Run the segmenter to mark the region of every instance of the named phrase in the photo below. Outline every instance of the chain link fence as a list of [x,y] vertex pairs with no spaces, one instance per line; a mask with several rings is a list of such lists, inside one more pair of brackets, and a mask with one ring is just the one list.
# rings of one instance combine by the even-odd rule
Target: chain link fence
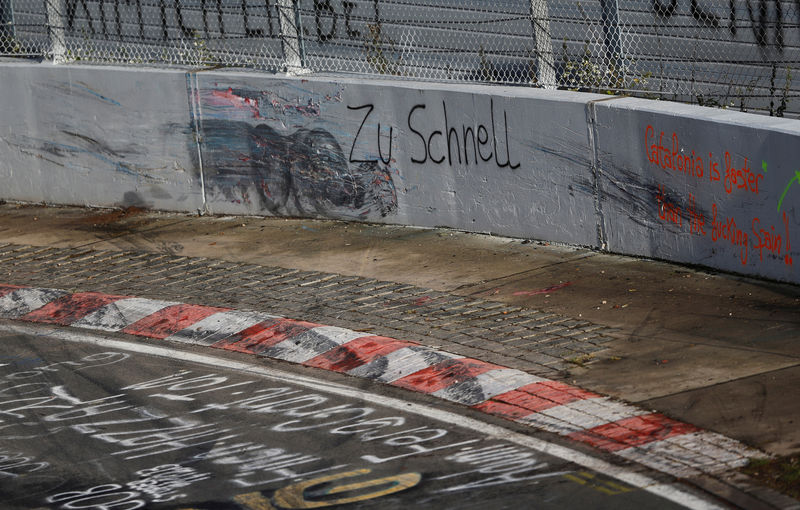
[[796,76],[800,54],[800,0],[558,0],[139,0],[0,0],[0,56],[43,57],[59,62],[83,61],[96,63],[234,66],[299,73],[359,73],[404,78],[507,84],[627,94],[792,117],[800,116],[800,76]]

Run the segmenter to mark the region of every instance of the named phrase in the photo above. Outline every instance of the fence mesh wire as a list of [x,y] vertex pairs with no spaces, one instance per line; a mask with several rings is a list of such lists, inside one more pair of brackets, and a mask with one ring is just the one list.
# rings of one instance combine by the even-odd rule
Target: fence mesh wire
[[800,116],[800,78],[796,76],[800,50],[800,0],[477,0],[0,0],[0,56],[44,57],[59,62],[79,61],[124,64],[163,64],[201,66],[234,66],[296,72],[347,72],[404,78],[509,84],[629,94],[794,117]]

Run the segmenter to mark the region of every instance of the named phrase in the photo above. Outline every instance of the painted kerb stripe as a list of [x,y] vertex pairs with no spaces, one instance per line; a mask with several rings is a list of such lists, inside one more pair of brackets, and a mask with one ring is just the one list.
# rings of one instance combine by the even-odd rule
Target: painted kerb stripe
[[106,331],[207,346],[288,361],[374,380],[469,406],[489,414],[558,434],[679,477],[700,473],[717,473],[745,464],[748,458],[760,453],[723,436],[566,384],[534,376],[521,371],[422,346],[416,343],[261,313],[89,292],[71,293],[62,290],[0,285],[0,317]]

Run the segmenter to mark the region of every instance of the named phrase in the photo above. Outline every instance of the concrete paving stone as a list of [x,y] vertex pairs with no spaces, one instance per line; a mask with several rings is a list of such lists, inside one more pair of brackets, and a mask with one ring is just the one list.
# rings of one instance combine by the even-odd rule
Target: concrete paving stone
[[560,335],[555,335],[536,329],[532,329],[527,331],[520,334],[520,338],[527,340],[529,343],[533,344],[545,341],[555,337],[556,338],[560,338]]
[[364,296],[353,299],[352,300],[348,299],[348,301],[359,307],[368,307],[372,308],[377,307],[382,307],[385,300],[378,296],[368,295],[369,296]]
[[6,244],[0,251],[0,256],[5,256],[5,255],[17,252],[23,249],[31,249],[35,247],[22,245],[12,244]]
[[359,287],[363,288],[372,285],[376,285],[381,283],[381,281],[374,278],[370,278],[361,276],[357,276],[358,280],[359,281],[355,284]]
[[383,311],[381,312],[387,315],[389,314],[396,314],[400,313],[408,307],[408,299],[398,299],[396,300],[385,300],[381,303],[379,308]]
[[573,328],[575,329],[570,329],[564,332],[563,335],[566,336],[581,340],[589,340],[589,339],[601,336],[601,330],[596,330],[588,332],[581,328]]
[[384,319],[401,319],[407,315],[407,309],[403,308],[399,309],[391,308],[387,310],[385,309],[380,311],[380,316]]
[[469,322],[470,325],[484,329],[484,330],[488,330],[489,327],[496,324],[494,319],[482,319],[474,320],[470,319]]
[[508,305],[495,301],[488,301],[482,298],[475,298],[474,303],[475,306],[480,308],[484,310],[489,310],[504,307]]
[[499,345],[493,342],[487,342],[485,348],[490,351],[497,354],[512,358],[518,358],[525,354],[527,351],[511,346],[507,346]]
[[461,336],[457,337],[450,337],[450,340],[461,345],[473,347],[481,347],[486,344],[486,340],[483,338],[475,336]]
[[[82,255],[72,258],[71,263],[78,265],[85,265],[91,262],[96,256],[96,252],[90,251]],[[42,253],[46,252],[48,250],[44,250]],[[25,261],[30,262],[31,260]]]
[[453,337],[453,333],[447,330],[437,328],[433,328],[429,330],[428,336],[439,339],[448,339]]
[[317,287],[325,283],[329,280],[336,277],[333,275],[326,275],[322,273],[318,273],[314,278],[310,279],[299,284],[300,287]]
[[[484,355],[488,354],[488,351],[481,349],[462,345],[460,348],[458,353],[452,353],[457,355],[457,357],[466,357],[471,358],[482,359]],[[424,341],[423,344],[430,344],[431,342]]]
[[458,350],[461,346],[455,343],[446,340],[438,339],[436,341],[432,341],[430,344],[426,346],[433,348],[437,350],[441,350],[449,352],[454,352]]
[[[111,265],[120,263],[127,260],[128,256],[122,253],[109,252],[106,256],[101,259],[95,259],[94,263],[102,264],[105,269]],[[190,259],[186,257],[182,257],[183,261],[189,261]],[[172,269],[175,270],[175,266],[172,266]],[[179,265],[184,262],[178,262]]]
[[469,305],[473,301],[463,297],[450,295],[444,304],[441,305],[441,308],[446,311],[451,312],[462,309],[464,307]]
[[272,272],[260,274],[259,277],[263,284],[268,285],[272,285],[281,282],[285,283],[291,281],[291,278],[300,271],[288,271],[284,272]]
[[428,336],[430,331],[429,327],[415,323],[410,322],[406,322],[404,325],[403,330],[409,333],[422,336]]
[[518,348],[532,344],[529,339],[517,337],[512,337],[510,338],[505,338],[499,341],[503,345],[512,346]]
[[614,340],[616,340],[616,338],[606,335],[597,335],[599,336],[588,338],[590,339],[586,340],[594,344],[599,345],[606,344]]
[[510,335],[519,336],[521,333],[529,331],[527,330],[529,329],[521,326],[515,326],[503,325],[505,326],[492,327],[488,329],[494,333],[505,335]]
[[150,257],[141,257],[143,258],[138,258],[130,260],[126,264],[128,271],[135,270],[138,268],[145,268],[150,266],[154,261],[159,259],[154,259]]
[[475,337],[468,335],[467,335],[460,333],[455,333],[448,337],[448,341],[461,344],[462,343],[470,341],[475,338]]
[[[407,288],[407,285],[393,283],[379,290],[381,291],[376,295],[383,296],[393,296],[400,295],[401,290]],[[391,297],[387,297],[387,299],[391,299]]]
[[536,310],[530,310],[528,316],[530,321],[542,322],[546,320],[551,318],[558,317],[557,315],[553,313]]
[[588,326],[593,325],[590,322],[578,319],[567,318],[567,320],[563,321],[561,324],[571,329],[581,329]]
[[299,274],[297,279],[293,283],[299,287],[307,287],[312,286],[319,282],[326,275],[316,272],[306,272]]
[[[48,250],[48,247],[23,246],[8,252],[7,257],[2,257],[7,260],[25,260],[29,259],[37,254],[43,253]],[[81,253],[86,253],[86,251],[81,251]]]
[[405,323],[403,320],[393,319],[388,319],[390,320],[380,321],[380,326],[386,328],[396,330],[401,330]]
[[465,307],[459,314],[465,318],[468,318],[473,315],[483,311],[483,309],[477,306],[473,303],[468,303]]
[[[361,307],[356,306],[351,302],[347,300],[337,300],[334,298],[326,298],[323,296],[318,296],[318,298],[325,306],[333,311],[356,309],[361,309]],[[364,310],[371,310],[374,308],[364,307]],[[298,299],[302,299],[302,297],[298,295]]]
[[0,263],[12,263],[20,257],[25,255],[29,253],[33,253],[31,249],[30,250],[21,252],[17,251],[11,251],[4,253],[0,256]]
[[539,320],[537,320],[534,327],[538,328],[557,327],[563,327],[564,329],[568,329],[561,324],[569,319],[565,317],[561,316],[554,316],[546,318]]
[[557,358],[561,360],[574,356],[575,352],[569,349],[561,347],[545,347],[537,350],[537,352],[548,355],[552,357]]
[[548,354],[541,352],[530,352],[522,355],[520,358],[526,361],[539,364],[544,365],[555,362],[560,362],[564,361],[561,358],[552,356]]
[[574,350],[577,352],[585,354],[593,354],[609,350],[605,347],[596,345],[589,343],[577,342],[579,343],[564,344],[564,347]]
[[502,305],[499,305],[499,307],[488,309],[481,305],[477,305],[478,310],[470,315],[470,319],[482,320],[490,317],[495,316],[499,314],[498,308],[502,309]]
[[512,329],[516,331],[522,331],[530,329],[529,324],[514,319],[508,316],[502,315],[502,320],[495,325],[491,326],[491,330],[508,330]]
[[[46,247],[47,249],[29,258],[28,262],[34,263],[45,260],[49,260],[58,255],[58,253],[62,251],[56,248]],[[106,251],[104,252],[97,252],[98,254],[103,253],[103,254],[114,253]]]
[[496,322],[494,321],[500,322],[504,316],[502,313],[502,308],[499,309],[485,310],[481,312],[471,315],[470,320],[474,320]]
[[383,290],[392,285],[392,283],[388,282],[376,282],[376,283],[365,285],[357,285],[357,293],[361,296],[366,296],[373,297],[382,296],[391,293]]
[[571,339],[555,335],[548,335],[542,337],[532,344],[541,349],[544,348],[558,348],[562,347],[566,344],[572,342]]
[[495,364],[503,367],[514,368],[509,365],[514,362],[515,358],[504,354],[490,351],[482,354],[481,353],[480,360],[485,362]]
[[323,285],[321,287],[322,289],[333,288],[344,288],[345,284],[350,284],[354,282],[360,281],[359,277],[340,275],[335,275]]

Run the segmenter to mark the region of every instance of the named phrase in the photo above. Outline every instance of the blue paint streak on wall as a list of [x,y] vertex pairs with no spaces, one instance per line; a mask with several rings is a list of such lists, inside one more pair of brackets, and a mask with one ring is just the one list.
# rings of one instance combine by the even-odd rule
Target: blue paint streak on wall
[[78,83],[70,83],[72,87],[80,89],[108,103],[116,106],[120,106],[122,105],[118,102],[97,92],[86,86]]

